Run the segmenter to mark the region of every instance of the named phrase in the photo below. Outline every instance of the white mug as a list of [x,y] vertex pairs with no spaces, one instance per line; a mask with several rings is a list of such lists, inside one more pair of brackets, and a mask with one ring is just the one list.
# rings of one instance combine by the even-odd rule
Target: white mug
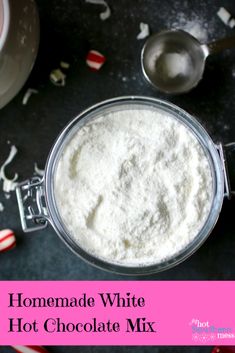
[[39,39],[39,19],[37,9],[34,0],[0,0],[0,108],[6,105],[19,91],[27,80],[35,61],[38,49]]

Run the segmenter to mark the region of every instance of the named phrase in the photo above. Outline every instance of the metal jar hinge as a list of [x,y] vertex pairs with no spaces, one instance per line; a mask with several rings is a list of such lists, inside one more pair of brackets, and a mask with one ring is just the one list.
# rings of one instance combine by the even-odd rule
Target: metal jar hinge
[[38,177],[34,177],[29,180],[27,180],[19,184],[16,189],[16,192],[20,215],[21,222],[22,226],[24,232],[29,232],[38,230],[46,228],[48,224],[48,220],[47,211],[45,204],[45,196],[44,192],[43,179]]
[[232,195],[235,195],[235,191],[232,191],[229,176],[229,174],[227,162],[226,153],[225,149],[229,149],[230,148],[235,149],[235,142],[232,142],[224,145],[220,143],[217,145],[216,146],[217,149],[219,153],[222,164],[223,171],[224,173],[225,191],[224,195],[229,199],[231,199]]

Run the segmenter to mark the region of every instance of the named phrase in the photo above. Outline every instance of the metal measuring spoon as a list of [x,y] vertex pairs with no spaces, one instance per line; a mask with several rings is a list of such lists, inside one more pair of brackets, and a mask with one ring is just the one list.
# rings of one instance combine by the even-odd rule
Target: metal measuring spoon
[[235,36],[224,38],[208,44],[202,44],[194,37],[185,31],[179,30],[166,30],[152,36],[148,39],[143,48],[141,54],[141,64],[144,75],[151,84],[160,90],[166,93],[176,94],[188,92],[198,84],[202,77],[204,72],[206,59],[210,55],[221,51],[228,48],[235,47]]

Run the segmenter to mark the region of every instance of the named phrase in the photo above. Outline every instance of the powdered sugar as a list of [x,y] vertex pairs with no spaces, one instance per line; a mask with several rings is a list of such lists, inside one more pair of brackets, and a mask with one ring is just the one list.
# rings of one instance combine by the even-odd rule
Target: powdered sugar
[[208,32],[209,30],[207,21],[206,21],[202,18],[194,14],[190,17],[186,16],[186,14],[182,13],[177,13],[174,18],[171,19],[168,26],[171,28],[181,29],[189,33],[199,40],[200,41],[204,43],[206,43],[208,39]]
[[191,58],[186,51],[181,53],[167,53],[161,56],[162,61],[161,70],[163,77],[171,78],[175,78],[179,75],[185,75],[183,76],[189,75],[193,68],[193,66]]
[[111,263],[142,266],[161,262],[172,257],[186,247],[198,234],[208,216],[211,205],[212,193],[212,180],[209,163],[203,149],[189,129],[164,112],[147,110],[124,110],[101,117],[89,123],[79,130],[65,148],[59,162],[55,176],[55,195],[59,211],[71,235],[78,244],[87,251]]

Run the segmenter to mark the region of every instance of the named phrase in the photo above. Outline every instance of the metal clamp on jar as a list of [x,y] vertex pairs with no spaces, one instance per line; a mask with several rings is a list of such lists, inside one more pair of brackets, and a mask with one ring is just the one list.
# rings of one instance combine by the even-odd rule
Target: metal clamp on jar
[[[196,119],[180,108],[168,102],[162,100],[145,97],[135,97],[134,96],[117,98],[105,101],[90,108],[85,111],[78,116],[67,125],[57,139],[50,153],[46,165],[44,178],[33,178],[18,185],[16,190],[21,219],[22,227],[25,232],[29,232],[45,228],[50,223],[59,236],[73,252],[94,265],[117,273],[128,274],[149,274],[165,270],[178,264],[190,256],[202,245],[209,235],[217,221],[225,197],[230,198],[233,193],[231,190],[227,167],[226,156],[226,150],[235,147],[235,143],[224,145],[214,143],[206,131]],[[59,159],[65,147],[75,133],[82,127],[100,114],[104,115],[111,112],[123,110],[124,109],[148,109],[161,111],[166,113],[186,126],[194,135],[200,144],[208,159],[211,171],[213,186],[213,192],[210,212],[202,228],[190,244],[174,256],[162,262],[144,266],[126,266],[119,264],[106,261],[83,249],[73,238],[68,231],[61,217],[57,206],[55,197],[54,178]]]

